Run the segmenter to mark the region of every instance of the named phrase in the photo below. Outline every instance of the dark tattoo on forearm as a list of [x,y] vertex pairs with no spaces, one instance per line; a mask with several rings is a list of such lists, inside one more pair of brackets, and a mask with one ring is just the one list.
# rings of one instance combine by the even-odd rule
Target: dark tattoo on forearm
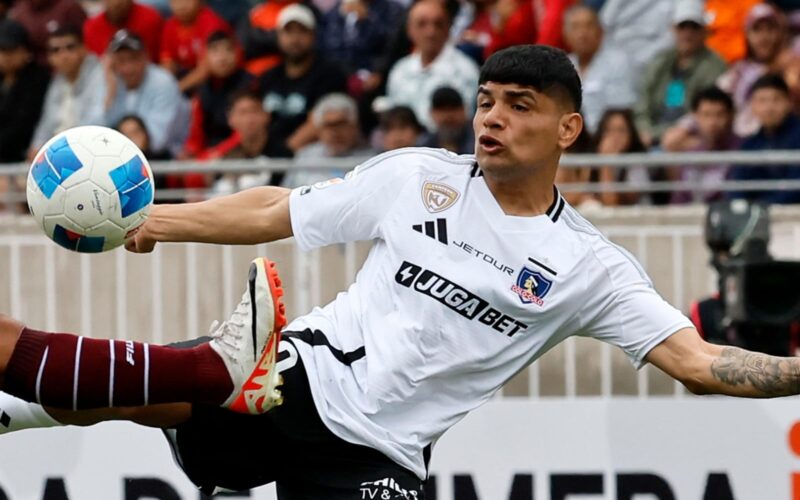
[[750,385],[755,389],[751,396],[784,396],[800,393],[800,358],[783,358],[748,351],[734,347],[726,347],[711,365],[711,371],[715,379],[730,386]]

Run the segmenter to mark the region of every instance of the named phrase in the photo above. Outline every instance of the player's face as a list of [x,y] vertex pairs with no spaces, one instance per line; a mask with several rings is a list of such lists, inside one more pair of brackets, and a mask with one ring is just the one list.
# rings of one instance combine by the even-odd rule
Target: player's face
[[528,86],[487,82],[479,87],[476,112],[473,123],[476,140],[476,158],[484,173],[501,176],[509,174],[524,174],[532,169],[556,166],[561,152],[572,144],[582,130],[582,121],[579,114],[569,111],[558,101]]

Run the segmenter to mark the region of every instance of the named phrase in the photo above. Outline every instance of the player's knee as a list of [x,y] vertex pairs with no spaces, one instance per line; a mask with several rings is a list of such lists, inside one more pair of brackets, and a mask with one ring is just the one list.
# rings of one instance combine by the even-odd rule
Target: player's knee
[[10,344],[13,345],[17,340],[20,334],[25,327],[23,323],[7,315],[0,313],[0,345],[6,345]]

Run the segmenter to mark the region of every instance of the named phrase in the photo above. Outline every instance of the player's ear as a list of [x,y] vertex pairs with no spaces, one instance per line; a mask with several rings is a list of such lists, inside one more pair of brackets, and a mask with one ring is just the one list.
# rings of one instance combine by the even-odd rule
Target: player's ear
[[572,112],[570,113],[564,113],[561,117],[559,124],[559,139],[558,144],[561,149],[565,150],[573,144],[580,134],[583,128],[583,119],[580,113]]

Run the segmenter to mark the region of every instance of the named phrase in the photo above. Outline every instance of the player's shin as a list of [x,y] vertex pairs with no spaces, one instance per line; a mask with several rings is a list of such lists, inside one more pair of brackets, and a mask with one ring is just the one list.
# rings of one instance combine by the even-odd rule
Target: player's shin
[[77,410],[97,408],[144,406],[152,404],[184,402],[220,404],[231,394],[233,387],[226,365],[207,343],[191,349],[179,349],[129,341],[95,339],[60,333],[47,333],[25,328],[20,334],[3,374],[2,390],[26,401],[60,409]]
[[41,406],[35,403],[29,403],[0,391],[0,435],[22,430],[29,429],[55,427],[64,425],[55,419]]

